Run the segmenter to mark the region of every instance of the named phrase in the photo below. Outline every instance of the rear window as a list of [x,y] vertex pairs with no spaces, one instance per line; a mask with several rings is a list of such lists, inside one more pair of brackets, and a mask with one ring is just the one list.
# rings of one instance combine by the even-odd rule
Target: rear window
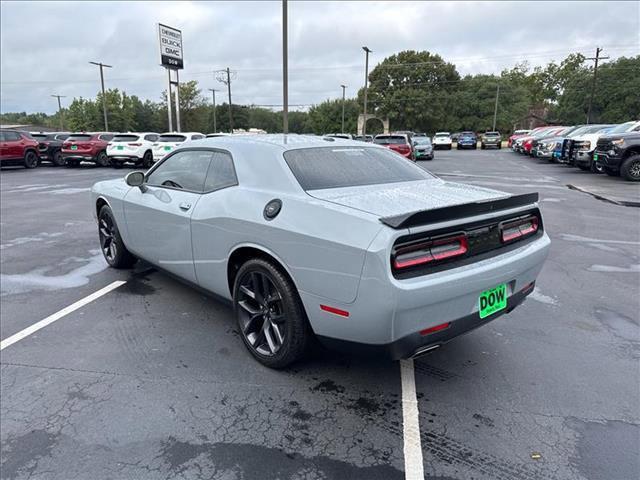
[[488,136],[498,136],[500,135],[499,132],[487,132],[483,135]]
[[434,135],[437,137],[448,137],[450,134],[447,132],[438,132]]
[[139,140],[139,136],[137,135],[117,135],[113,137],[113,142],[133,142]]
[[69,136],[67,140],[72,141],[87,141],[91,139],[93,135],[89,134],[73,134]]
[[32,137],[31,138],[38,140],[45,139],[47,138],[47,134],[33,133],[29,135]]
[[354,147],[339,148],[325,147],[320,147],[286,151],[284,155],[285,160],[299,183],[304,190],[311,190],[414,181],[432,178],[427,172],[401,156],[387,149],[367,147],[362,148]]
[[375,136],[374,143],[382,145],[397,144],[405,144],[408,142],[404,136]]
[[158,137],[157,141],[160,142],[168,142],[175,143],[184,142],[186,139],[186,137],[182,135],[162,135]]
[[195,134],[197,135],[192,135],[191,139],[194,140],[204,139],[205,137],[206,136],[199,134]]
[[54,135],[54,138],[60,140],[64,140],[68,139],[70,135],[68,134],[58,134]]

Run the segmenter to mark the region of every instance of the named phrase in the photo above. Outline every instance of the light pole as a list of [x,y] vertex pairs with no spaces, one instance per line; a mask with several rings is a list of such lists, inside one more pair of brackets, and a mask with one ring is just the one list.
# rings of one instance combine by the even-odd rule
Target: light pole
[[345,93],[346,85],[341,85],[342,91],[342,108],[341,129],[341,133],[345,134],[344,133],[345,113]]
[[493,126],[492,131],[494,131],[495,133],[496,128],[497,112],[498,108],[498,104],[500,88],[500,84],[498,83],[497,87],[495,103],[494,111]]
[[287,0],[282,0],[282,23],[283,53],[282,51],[283,59],[283,133],[287,134],[289,129],[288,120],[288,31],[288,16]]
[[103,109],[104,119],[105,131],[109,131],[108,125],[107,112],[105,92],[104,81],[103,71],[103,67],[112,68],[112,66],[104,64],[100,62],[88,62],[92,64],[99,66],[100,70],[101,85],[102,93],[102,97]]
[[368,65],[369,53],[373,52],[366,46],[361,47],[365,52],[365,72],[364,95],[364,118],[362,131],[362,135],[365,136],[366,134],[367,112],[367,101],[368,79]]
[[58,111],[60,126],[60,131],[64,131],[63,120],[61,105],[61,98],[66,98],[66,96],[58,95],[53,94],[55,95],[51,95],[52,97],[57,98],[58,106]]
[[215,95],[216,89],[211,88],[208,90],[212,92],[213,117],[213,133],[217,133],[216,118],[216,108]]

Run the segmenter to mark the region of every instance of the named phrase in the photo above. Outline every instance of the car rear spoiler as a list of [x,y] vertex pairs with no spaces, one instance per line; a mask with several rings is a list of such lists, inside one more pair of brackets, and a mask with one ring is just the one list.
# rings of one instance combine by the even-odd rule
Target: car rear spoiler
[[538,201],[539,196],[538,192],[511,196],[504,198],[462,204],[428,210],[419,211],[395,216],[385,217],[381,217],[380,220],[383,224],[395,229],[407,228],[416,226],[469,217],[475,215],[529,205]]

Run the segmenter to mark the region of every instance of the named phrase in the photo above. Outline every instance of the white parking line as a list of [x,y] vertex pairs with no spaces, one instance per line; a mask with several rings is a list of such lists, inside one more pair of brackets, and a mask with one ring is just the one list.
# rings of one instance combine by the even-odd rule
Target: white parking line
[[404,447],[405,475],[406,480],[424,480],[424,473],[422,449],[421,443],[417,400],[415,382],[414,363],[412,359],[400,361],[401,375]]
[[66,307],[36,323],[24,329],[0,342],[0,351],[23,339],[69,314],[99,298],[126,283],[126,281],[115,281],[103,288]]

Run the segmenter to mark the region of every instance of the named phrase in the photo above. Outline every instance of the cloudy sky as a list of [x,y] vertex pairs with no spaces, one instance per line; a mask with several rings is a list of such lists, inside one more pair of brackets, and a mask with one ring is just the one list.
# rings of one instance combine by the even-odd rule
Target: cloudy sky
[[[0,6],[0,111],[54,112],[58,104],[51,94],[66,95],[65,104],[75,96],[93,97],[99,88],[99,70],[88,61],[101,61],[114,66],[106,71],[106,86],[158,101],[167,76],[159,64],[157,25],[158,21],[183,30],[185,66],[180,80],[198,79],[202,88],[226,88],[215,80],[213,70],[228,67],[237,72],[232,91],[234,103],[270,105],[281,104],[281,2],[33,2],[1,1]],[[289,2],[289,103],[306,105],[341,96],[340,83],[348,85],[347,95],[353,95],[364,82],[364,44],[374,51],[370,58],[371,67],[390,54],[407,49],[430,50],[455,63],[461,73],[493,73],[524,59],[534,65],[564,58],[570,52],[578,51],[592,56],[596,46],[604,47],[604,54],[613,58],[640,54],[640,2],[420,2]]]

